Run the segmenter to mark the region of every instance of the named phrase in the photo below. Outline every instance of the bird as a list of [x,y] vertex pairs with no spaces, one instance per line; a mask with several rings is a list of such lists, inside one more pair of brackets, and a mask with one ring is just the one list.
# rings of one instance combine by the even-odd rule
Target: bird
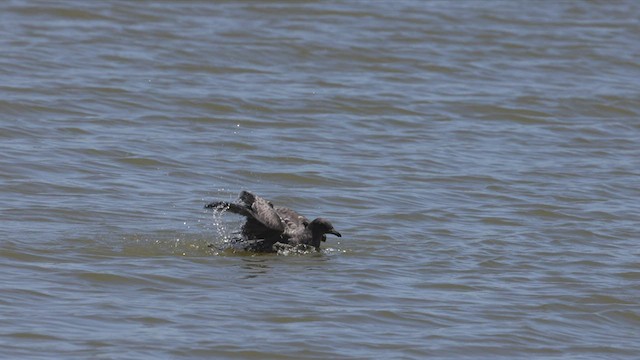
[[311,221],[290,208],[275,206],[269,201],[248,191],[243,190],[235,202],[216,201],[205,205],[205,208],[220,211],[227,211],[244,216],[246,220],[241,229],[241,238],[236,240],[246,251],[259,252],[277,252],[282,245],[295,247],[299,246],[303,248],[311,247],[319,252],[321,242],[326,241],[326,234],[331,234],[341,238],[342,236],[327,219],[320,217]]

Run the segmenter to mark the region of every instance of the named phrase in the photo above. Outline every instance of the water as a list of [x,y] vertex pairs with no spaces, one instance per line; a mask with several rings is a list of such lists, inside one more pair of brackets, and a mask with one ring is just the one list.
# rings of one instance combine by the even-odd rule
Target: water
[[[640,350],[639,174],[640,170],[639,4],[633,0],[609,2],[413,1],[386,2],[20,1],[0,4],[0,171],[0,346],[3,359],[212,359],[636,358]],[[321,253],[254,256],[209,248],[239,227],[242,219],[231,215],[215,216],[202,208],[209,200],[233,200],[245,188],[309,216],[330,218],[343,238],[330,237]]]

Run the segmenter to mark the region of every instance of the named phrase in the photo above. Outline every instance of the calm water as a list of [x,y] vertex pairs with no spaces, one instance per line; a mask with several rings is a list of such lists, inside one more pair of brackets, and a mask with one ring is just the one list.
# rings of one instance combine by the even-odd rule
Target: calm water
[[[299,359],[550,358],[636,358],[640,352],[640,40],[640,4],[635,1],[440,1],[214,2],[200,1],[6,1],[0,3],[0,347],[6,359]],[[207,201],[233,199],[245,188],[308,215],[329,217],[344,237],[331,237],[320,254],[254,256],[207,248],[207,243],[220,243],[242,223],[236,215],[215,216],[202,208]]]

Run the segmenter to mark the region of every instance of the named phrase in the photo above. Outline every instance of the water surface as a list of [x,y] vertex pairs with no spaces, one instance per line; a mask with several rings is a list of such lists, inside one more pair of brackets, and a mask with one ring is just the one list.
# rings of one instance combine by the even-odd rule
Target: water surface
[[[0,344],[3,356],[15,359],[212,359],[636,358],[640,350],[640,266],[638,244],[640,163],[639,4],[634,1],[599,2],[415,1],[383,2],[335,1],[266,2],[144,1],[15,1],[0,4],[0,258]],[[319,254],[255,255],[212,249],[240,226],[241,218],[204,211],[203,205],[215,199],[233,200],[242,189],[250,189],[280,205],[290,206],[310,218],[329,217],[343,238],[330,237]]]

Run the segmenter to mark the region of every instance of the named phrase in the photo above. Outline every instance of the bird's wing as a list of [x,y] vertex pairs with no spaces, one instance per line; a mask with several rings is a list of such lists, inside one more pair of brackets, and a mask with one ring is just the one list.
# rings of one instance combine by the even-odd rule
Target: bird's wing
[[253,218],[253,213],[245,205],[241,204],[222,201],[216,201],[218,202],[213,202],[206,205],[205,204],[205,208],[220,210],[229,211],[233,213]]
[[210,208],[224,210],[244,216],[251,222],[253,227],[265,226],[263,230],[277,231],[281,232],[285,230],[285,225],[271,203],[263,198],[246,191],[242,191],[237,202],[232,203],[223,201],[213,202],[205,206],[205,208]]
[[239,201],[249,208],[253,218],[269,229],[282,232],[285,229],[285,225],[271,203],[263,198],[246,191],[244,191],[240,194]]
[[275,210],[284,223],[286,228],[284,233],[292,234],[297,233],[302,231],[306,228],[309,223],[308,219],[295,211],[289,208],[283,207],[276,207]]

